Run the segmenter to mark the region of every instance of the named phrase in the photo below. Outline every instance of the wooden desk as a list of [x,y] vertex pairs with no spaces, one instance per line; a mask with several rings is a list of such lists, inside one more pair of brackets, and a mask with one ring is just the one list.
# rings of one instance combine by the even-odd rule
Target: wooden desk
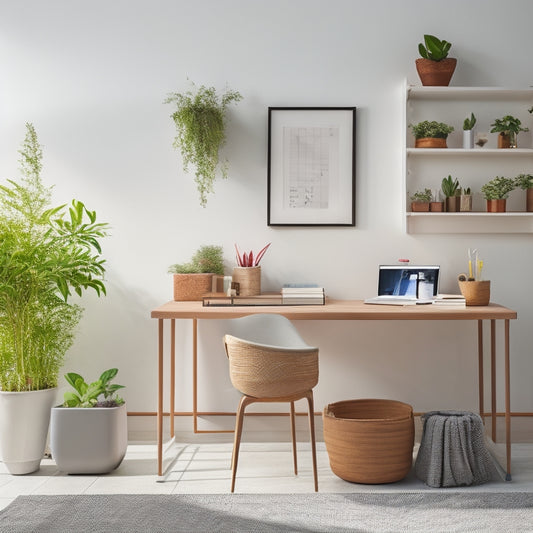
[[312,306],[207,307],[203,307],[201,302],[181,302],[171,301],[151,311],[151,318],[158,319],[158,400],[157,423],[158,458],[158,475],[162,476],[163,448],[164,333],[164,320],[170,320],[170,435],[174,439],[175,389],[175,319],[192,319],[193,331],[193,417],[194,432],[199,433],[197,426],[197,320],[202,319],[227,319],[236,318],[256,313],[269,313],[280,314],[292,320],[477,320],[478,346],[478,363],[479,413],[484,416],[483,355],[483,320],[490,320],[491,392],[492,440],[496,439],[496,320],[504,320],[504,372],[507,475],[510,480],[511,466],[510,406],[510,320],[518,318],[515,311],[493,303],[480,307],[449,307],[430,305],[394,306],[365,304],[359,300],[332,300],[328,299],[326,305]]

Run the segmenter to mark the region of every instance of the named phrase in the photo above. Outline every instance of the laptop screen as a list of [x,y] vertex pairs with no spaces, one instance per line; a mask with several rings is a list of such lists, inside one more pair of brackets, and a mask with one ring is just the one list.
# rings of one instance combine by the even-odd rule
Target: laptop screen
[[429,299],[435,297],[438,292],[439,270],[440,267],[435,265],[415,266],[393,265],[379,265],[378,296],[388,295],[393,296],[408,296],[423,299]]

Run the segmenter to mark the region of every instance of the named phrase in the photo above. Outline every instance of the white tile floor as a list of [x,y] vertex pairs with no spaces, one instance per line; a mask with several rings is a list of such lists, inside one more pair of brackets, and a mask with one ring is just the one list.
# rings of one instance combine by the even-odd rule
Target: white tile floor
[[[107,475],[97,476],[66,475],[58,471],[52,459],[44,459],[38,472],[23,476],[11,476],[0,462],[0,508],[5,508],[17,495],[38,494],[73,494],[148,493],[172,494],[185,493],[228,493],[230,489],[230,467],[232,443],[177,443],[169,450],[166,464],[170,466],[164,479],[156,475],[156,447],[152,444],[129,444],[126,457],[118,469]],[[309,443],[298,443],[299,476],[294,476],[292,469],[292,455],[290,443],[269,443],[242,443],[235,492],[262,493],[279,493],[314,492]],[[402,482],[386,485],[361,485],[343,481],[331,472],[324,442],[318,442],[317,449],[319,488],[320,492],[345,492],[415,490],[439,490],[428,488],[416,478],[412,472]],[[513,444],[513,482],[492,482],[476,487],[463,488],[459,490],[502,491],[533,491],[533,444]]]

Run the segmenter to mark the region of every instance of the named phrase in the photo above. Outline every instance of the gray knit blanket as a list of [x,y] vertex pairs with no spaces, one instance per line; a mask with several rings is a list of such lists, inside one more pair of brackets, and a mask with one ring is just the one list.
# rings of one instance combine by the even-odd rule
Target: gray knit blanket
[[478,414],[462,411],[434,411],[422,414],[423,432],[421,443],[415,464],[415,472],[417,477],[431,487],[450,487],[476,485],[495,479],[502,479],[501,467],[491,455],[485,444],[483,421]]

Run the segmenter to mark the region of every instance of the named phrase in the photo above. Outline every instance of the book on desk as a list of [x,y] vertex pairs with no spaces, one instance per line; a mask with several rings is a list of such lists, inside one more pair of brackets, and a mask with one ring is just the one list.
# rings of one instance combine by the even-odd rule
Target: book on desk
[[283,287],[281,291],[276,293],[266,293],[255,296],[243,296],[235,295],[229,296],[223,293],[214,293],[206,294],[202,300],[204,307],[225,306],[270,306],[321,305],[325,305],[325,292],[323,288],[313,287]]

